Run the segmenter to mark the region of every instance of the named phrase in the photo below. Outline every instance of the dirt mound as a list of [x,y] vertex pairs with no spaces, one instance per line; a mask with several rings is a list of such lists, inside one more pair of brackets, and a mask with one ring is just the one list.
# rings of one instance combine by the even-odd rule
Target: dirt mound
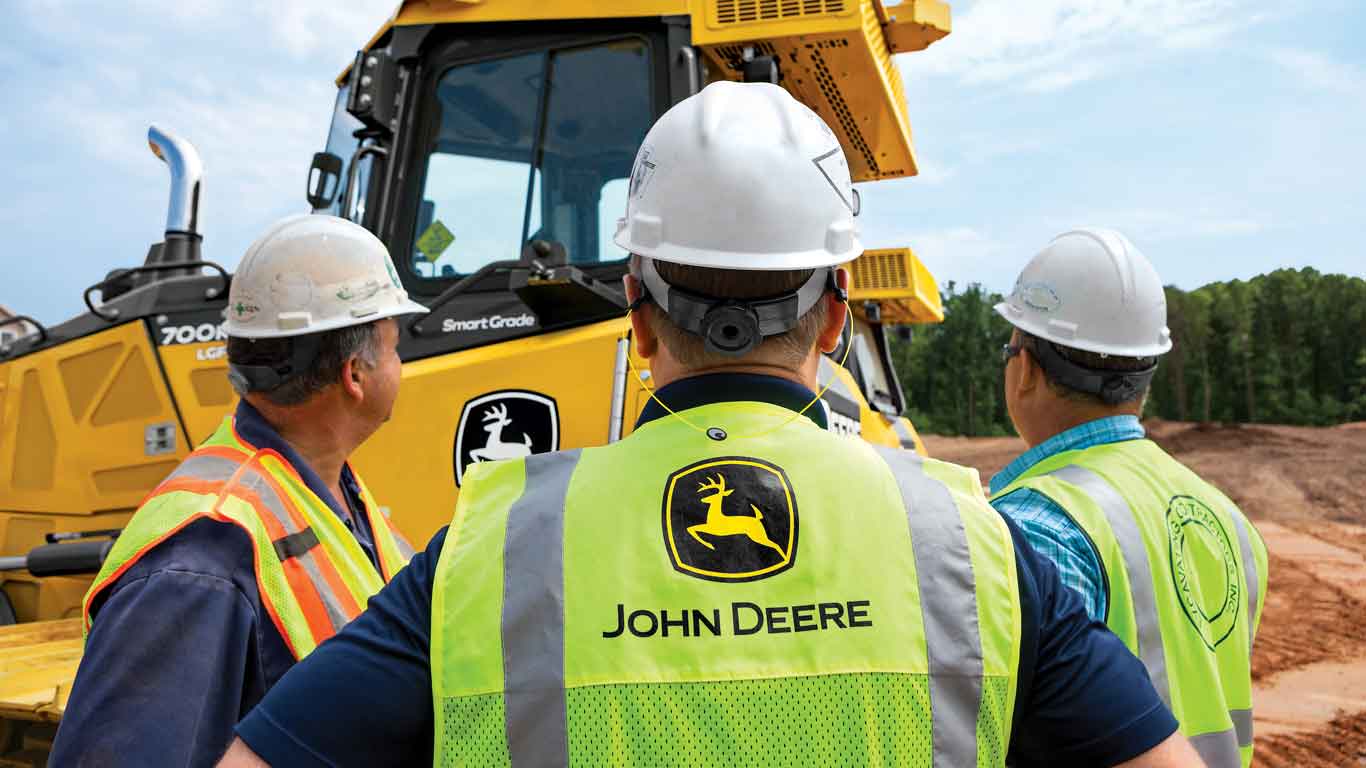
[[1152,421],[1144,423],[1152,439],[1230,496],[1251,518],[1284,521],[1315,519],[1357,523],[1366,522],[1366,486],[1354,479],[1366,476],[1366,429],[1314,428],[1273,425],[1223,425]]
[[1306,766],[1349,766],[1366,764],[1366,711],[1337,716],[1325,729],[1309,733],[1276,734],[1256,737],[1254,766],[1262,768],[1302,768]]
[[1366,649],[1366,604],[1347,594],[1340,587],[1319,579],[1310,571],[1291,560],[1272,554],[1269,565],[1268,593],[1254,650],[1252,672],[1254,681],[1260,681],[1281,672],[1328,660],[1352,659]]

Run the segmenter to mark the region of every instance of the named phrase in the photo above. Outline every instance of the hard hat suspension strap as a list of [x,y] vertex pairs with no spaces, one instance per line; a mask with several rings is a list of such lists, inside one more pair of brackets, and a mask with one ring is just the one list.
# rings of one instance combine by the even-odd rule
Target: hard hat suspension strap
[[1153,377],[1157,368],[1156,358],[1145,368],[1129,371],[1109,371],[1092,369],[1067,359],[1052,342],[1030,335],[1029,348],[1039,365],[1051,379],[1072,390],[1098,396],[1108,405],[1116,405],[1133,400],[1145,390]]
[[805,283],[795,290],[781,295],[760,299],[742,299],[710,297],[671,286],[658,273],[651,258],[641,258],[639,278],[643,287],[642,296],[632,308],[646,300],[653,301],[680,329],[702,337],[708,352],[733,357],[740,357],[750,352],[768,338],[782,334],[796,327],[800,319],[817,304],[827,291],[833,291],[845,302],[847,297],[836,281],[834,268],[818,268]]
[[261,364],[247,365],[229,363],[229,378],[239,391],[255,392],[272,391],[309,368],[317,357],[320,349],[323,333],[314,333],[290,338],[290,353],[285,361],[273,365]]

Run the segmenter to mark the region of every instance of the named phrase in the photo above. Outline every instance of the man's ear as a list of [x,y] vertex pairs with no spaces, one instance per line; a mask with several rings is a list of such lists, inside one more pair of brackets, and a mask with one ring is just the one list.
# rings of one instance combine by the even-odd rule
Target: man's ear
[[356,400],[363,400],[365,392],[364,388],[365,378],[370,372],[369,368],[361,359],[359,355],[352,355],[343,365],[339,381],[342,391],[349,397]]
[[[655,311],[655,306],[644,302],[639,308],[630,313],[634,344],[637,353],[641,358],[649,359],[653,357],[657,349],[658,339],[645,316],[646,312]],[[628,303],[633,303],[643,295],[643,288],[638,278],[630,273],[622,277]]]
[[[823,298],[828,304],[825,323],[818,337],[818,346],[820,351],[824,353],[830,353],[838,347],[841,341],[847,317],[847,305],[839,300],[834,292],[827,292]],[[849,274],[844,268],[838,268],[835,273],[836,284],[847,295],[849,283]]]

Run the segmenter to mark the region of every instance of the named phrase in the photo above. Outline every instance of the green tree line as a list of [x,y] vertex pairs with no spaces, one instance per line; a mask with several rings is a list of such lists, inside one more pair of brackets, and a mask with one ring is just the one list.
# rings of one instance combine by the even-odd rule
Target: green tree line
[[[1176,346],[1163,358],[1153,381],[1145,414],[1171,420],[1326,425],[1366,419],[1366,279],[1304,270],[1282,269],[1250,279],[1213,283],[1189,292],[1167,286],[1168,322]],[[1003,401],[1000,347],[1010,338],[1011,327],[991,309],[1002,298],[974,283],[962,289],[950,282],[941,293],[946,311],[943,324],[915,327],[909,341],[894,340],[891,352],[907,396],[907,414],[921,431],[940,434],[985,436],[1014,434]]]

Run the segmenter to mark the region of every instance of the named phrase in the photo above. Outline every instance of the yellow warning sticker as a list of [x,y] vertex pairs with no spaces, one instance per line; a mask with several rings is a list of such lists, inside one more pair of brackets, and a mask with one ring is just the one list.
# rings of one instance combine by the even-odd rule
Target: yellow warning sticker
[[416,242],[417,247],[429,262],[435,262],[450,246],[456,238],[442,222],[435,220],[423,233]]

